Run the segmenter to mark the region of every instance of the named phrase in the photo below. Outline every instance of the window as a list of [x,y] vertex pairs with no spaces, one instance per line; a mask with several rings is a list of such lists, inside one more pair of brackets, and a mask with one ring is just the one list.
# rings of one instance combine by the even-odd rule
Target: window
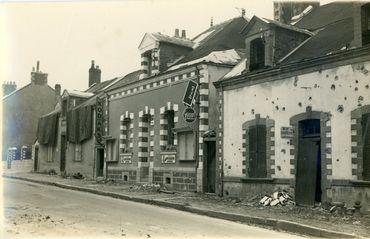
[[253,40],[250,42],[250,71],[251,71],[263,68],[265,65],[265,46],[264,41],[262,38],[258,38]]
[[52,162],[53,160],[53,154],[54,148],[52,146],[48,146],[47,149],[47,160],[48,162]]
[[81,161],[82,159],[82,145],[80,144],[75,144],[75,161]]
[[179,132],[177,133],[178,139],[178,156],[179,160],[194,160],[194,137],[193,132],[189,131],[187,132]]
[[266,125],[250,125],[248,132],[248,136],[247,138],[249,142],[249,162],[248,173],[249,177],[254,178],[263,178],[267,177],[266,158]]
[[110,140],[108,141],[107,142],[107,156],[106,161],[117,161],[116,143],[116,141],[114,140]]
[[370,182],[370,113],[366,114],[363,114],[361,122],[362,126],[362,135],[363,141],[362,139],[363,145],[363,176],[363,180],[369,180]]
[[174,111],[172,110],[168,111],[167,112],[167,145],[169,146],[173,146],[174,144],[174,131],[173,133],[174,125]]
[[152,51],[148,51],[143,54],[143,55],[146,59],[148,61],[143,61],[142,64],[147,66],[147,72],[148,76],[150,76],[152,72]]

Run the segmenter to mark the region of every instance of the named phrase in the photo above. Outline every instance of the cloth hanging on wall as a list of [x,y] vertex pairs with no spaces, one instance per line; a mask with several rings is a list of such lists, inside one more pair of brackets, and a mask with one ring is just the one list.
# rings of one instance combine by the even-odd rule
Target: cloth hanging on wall
[[85,140],[90,139],[92,136],[92,107],[93,106],[89,105],[88,106],[84,106],[71,110],[67,113],[67,133],[68,141],[72,143],[80,143]]
[[50,145],[55,145],[55,144],[57,140],[58,122],[59,116],[59,112],[57,112],[40,118],[38,122],[38,126],[37,133],[39,143],[45,145],[45,144]]

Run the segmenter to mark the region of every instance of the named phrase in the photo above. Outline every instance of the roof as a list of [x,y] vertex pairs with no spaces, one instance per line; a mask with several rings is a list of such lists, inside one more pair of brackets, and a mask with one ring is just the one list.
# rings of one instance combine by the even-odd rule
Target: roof
[[315,8],[295,24],[295,26],[303,29],[312,30],[316,30],[325,26],[336,22],[353,16],[356,5],[358,6],[359,2],[333,2],[328,4],[322,5],[319,7]]
[[172,37],[158,32],[156,33],[146,33],[148,34],[154,38],[156,40],[160,42],[164,42],[174,44],[183,46],[191,48],[195,44],[190,40],[185,38],[177,37]]
[[200,34],[193,39],[195,43],[195,49],[187,54],[185,57],[178,61],[175,65],[181,64],[187,62],[204,57],[208,55],[214,51],[223,51],[233,49],[245,49],[245,35],[240,31],[248,24],[248,20],[243,17],[237,17],[211,27]]
[[139,80],[139,77],[142,72],[142,70],[139,70],[129,73],[123,77],[119,77],[115,83],[105,89],[107,91],[113,90],[129,84],[130,84]]
[[88,92],[84,92],[76,90],[68,90],[67,93],[71,96],[83,98],[88,98],[94,95],[94,93]]
[[[9,94],[2,97],[2,100],[4,100],[13,95],[16,94],[32,85],[32,84],[33,83],[30,83],[14,91]],[[50,88],[50,89],[54,91],[54,89],[47,84],[44,85],[46,86]],[[43,85],[33,84],[33,85],[43,86]]]
[[178,69],[185,66],[188,66],[202,62],[210,62],[218,64],[235,65],[239,62],[244,54],[233,49],[229,49],[231,50],[219,51],[214,51],[210,53],[206,56],[198,59],[180,64],[175,65],[169,68],[168,70],[173,70]]
[[110,85],[114,83],[119,77],[115,77],[117,78],[112,78],[114,79],[104,81],[97,84],[94,84],[85,91],[87,92],[96,93],[100,92]]
[[246,63],[247,59],[245,58],[239,62],[231,71],[226,74],[223,78],[229,78],[240,75],[245,71],[246,65]]
[[307,34],[312,36],[313,34],[313,33],[307,30],[299,28],[295,26],[289,24],[285,24],[278,21],[272,20],[265,18],[259,18],[263,21],[264,21],[269,24],[274,26],[290,30],[302,33]]
[[302,44],[289,55],[282,60],[283,63],[321,56],[342,50],[347,49],[352,41],[354,36],[353,25],[353,18],[348,18],[329,25],[310,38]]

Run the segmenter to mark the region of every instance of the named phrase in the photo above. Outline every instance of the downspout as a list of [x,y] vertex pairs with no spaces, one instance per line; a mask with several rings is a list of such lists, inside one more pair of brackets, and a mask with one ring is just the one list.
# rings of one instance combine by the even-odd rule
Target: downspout
[[[200,106],[199,108],[200,102],[199,103],[200,93],[199,89],[200,75],[200,71],[197,64],[196,66],[195,64],[197,79],[197,83],[198,87],[197,88],[195,104],[196,110],[196,121],[194,133],[195,141],[195,150],[196,168],[196,176],[197,178],[198,173],[199,163],[199,114]],[[196,182],[198,182],[198,179],[196,178]],[[202,180],[202,185],[203,183],[203,178]]]

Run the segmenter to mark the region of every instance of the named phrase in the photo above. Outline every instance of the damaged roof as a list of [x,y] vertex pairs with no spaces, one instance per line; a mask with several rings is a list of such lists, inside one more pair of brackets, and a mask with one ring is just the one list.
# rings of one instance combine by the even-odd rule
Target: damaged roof
[[111,86],[106,88],[105,90],[108,91],[116,89],[132,83],[138,81],[139,79],[140,74],[144,71],[141,70],[139,70],[129,73],[123,77],[120,77],[116,83],[111,85]]
[[90,92],[95,94],[102,91],[102,90],[112,84],[114,84],[114,82],[120,77],[115,77],[117,78],[114,78],[110,80],[104,81],[97,84],[94,84],[86,90],[86,92]]
[[353,18],[348,18],[329,25],[307,40],[297,48],[293,51],[281,61],[283,63],[296,61],[325,55],[330,54],[337,51],[349,49],[348,48],[353,39],[354,35],[353,26]]
[[301,28],[301,29],[314,30],[325,27],[325,26],[347,18],[351,18],[353,16],[354,12],[356,6],[360,6],[358,2],[333,2],[328,4],[322,5],[314,9],[295,24],[294,26]]
[[165,42],[177,45],[185,46],[191,48],[193,47],[194,43],[190,40],[185,38],[177,37],[172,37],[158,32],[156,33],[146,33],[150,35],[158,41],[161,42]]
[[248,24],[248,20],[243,17],[237,17],[219,24],[211,27],[206,30],[191,40],[195,43],[195,48],[175,64],[176,65],[195,60],[204,57],[208,55],[214,51],[223,51],[233,49],[245,49],[245,35],[240,31]]

